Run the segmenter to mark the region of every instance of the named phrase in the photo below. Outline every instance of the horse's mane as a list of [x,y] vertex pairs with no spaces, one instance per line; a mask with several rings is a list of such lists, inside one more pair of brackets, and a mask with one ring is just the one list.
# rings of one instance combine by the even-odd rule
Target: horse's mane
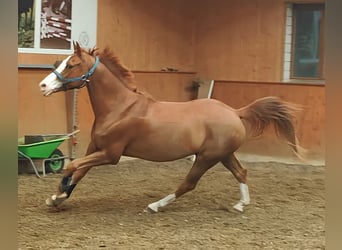
[[100,49],[95,47],[95,48],[89,50],[89,54],[94,56],[98,56],[100,61],[112,72],[112,74],[116,76],[128,89],[132,91],[143,95],[151,99],[154,99],[151,95],[145,92],[138,90],[137,86],[135,84],[134,76],[133,72],[124,65],[123,64],[120,59],[112,50],[107,47],[105,49],[101,50]]

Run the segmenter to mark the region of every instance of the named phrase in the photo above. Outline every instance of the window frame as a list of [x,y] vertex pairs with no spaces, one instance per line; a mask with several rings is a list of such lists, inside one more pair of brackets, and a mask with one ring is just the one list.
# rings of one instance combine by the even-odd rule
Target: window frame
[[[324,51],[325,43],[324,39],[325,29],[325,3],[292,3],[292,21],[291,44],[291,52],[290,71],[289,80],[324,80]],[[294,64],[295,52],[296,30],[296,22],[295,18],[296,18],[295,12],[299,10],[307,10],[320,11],[321,13],[320,32],[319,37],[320,41],[319,52],[319,67],[318,71],[319,75],[318,77],[306,77],[294,76]]]

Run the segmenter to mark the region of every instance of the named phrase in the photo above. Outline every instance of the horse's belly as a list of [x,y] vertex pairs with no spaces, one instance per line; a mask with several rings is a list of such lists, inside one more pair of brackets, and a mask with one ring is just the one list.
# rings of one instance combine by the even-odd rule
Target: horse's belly
[[140,135],[128,144],[124,152],[125,156],[137,157],[142,159],[154,161],[169,161],[179,159],[195,153],[196,153],[201,143],[201,133],[196,134],[195,136],[194,132],[189,130],[185,128],[172,128],[167,129],[164,128],[144,135]]
[[184,148],[183,149],[181,145],[159,144],[151,144],[147,142],[146,144],[144,143],[139,145],[133,145],[129,147],[128,146],[122,155],[139,158],[146,160],[155,161],[170,161],[179,159],[185,157],[194,153],[194,152]]
[[187,156],[191,155],[191,153],[179,152],[174,151],[168,152],[164,152],[161,150],[151,150],[147,152],[130,152],[130,150],[126,150],[123,155],[126,156],[138,158],[150,161],[161,162],[171,161],[183,158]]

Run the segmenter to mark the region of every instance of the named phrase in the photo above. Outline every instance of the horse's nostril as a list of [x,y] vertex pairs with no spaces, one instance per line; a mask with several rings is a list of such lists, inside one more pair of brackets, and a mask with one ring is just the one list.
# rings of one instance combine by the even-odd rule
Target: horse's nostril
[[40,87],[43,89],[47,88],[46,87],[46,85],[47,84],[44,83],[40,84]]

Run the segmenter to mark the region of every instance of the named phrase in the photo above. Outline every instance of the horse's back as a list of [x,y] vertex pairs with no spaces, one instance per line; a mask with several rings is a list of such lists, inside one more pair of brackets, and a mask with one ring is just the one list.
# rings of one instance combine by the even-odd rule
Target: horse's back
[[240,119],[233,108],[217,100],[213,99],[196,99],[196,100],[184,102],[155,102],[150,109],[148,113],[150,114],[151,118],[153,117],[157,119],[176,120],[180,122],[189,122],[193,123],[205,121],[209,122],[210,121],[214,122],[219,123],[220,121],[227,124],[236,123],[240,123]]

